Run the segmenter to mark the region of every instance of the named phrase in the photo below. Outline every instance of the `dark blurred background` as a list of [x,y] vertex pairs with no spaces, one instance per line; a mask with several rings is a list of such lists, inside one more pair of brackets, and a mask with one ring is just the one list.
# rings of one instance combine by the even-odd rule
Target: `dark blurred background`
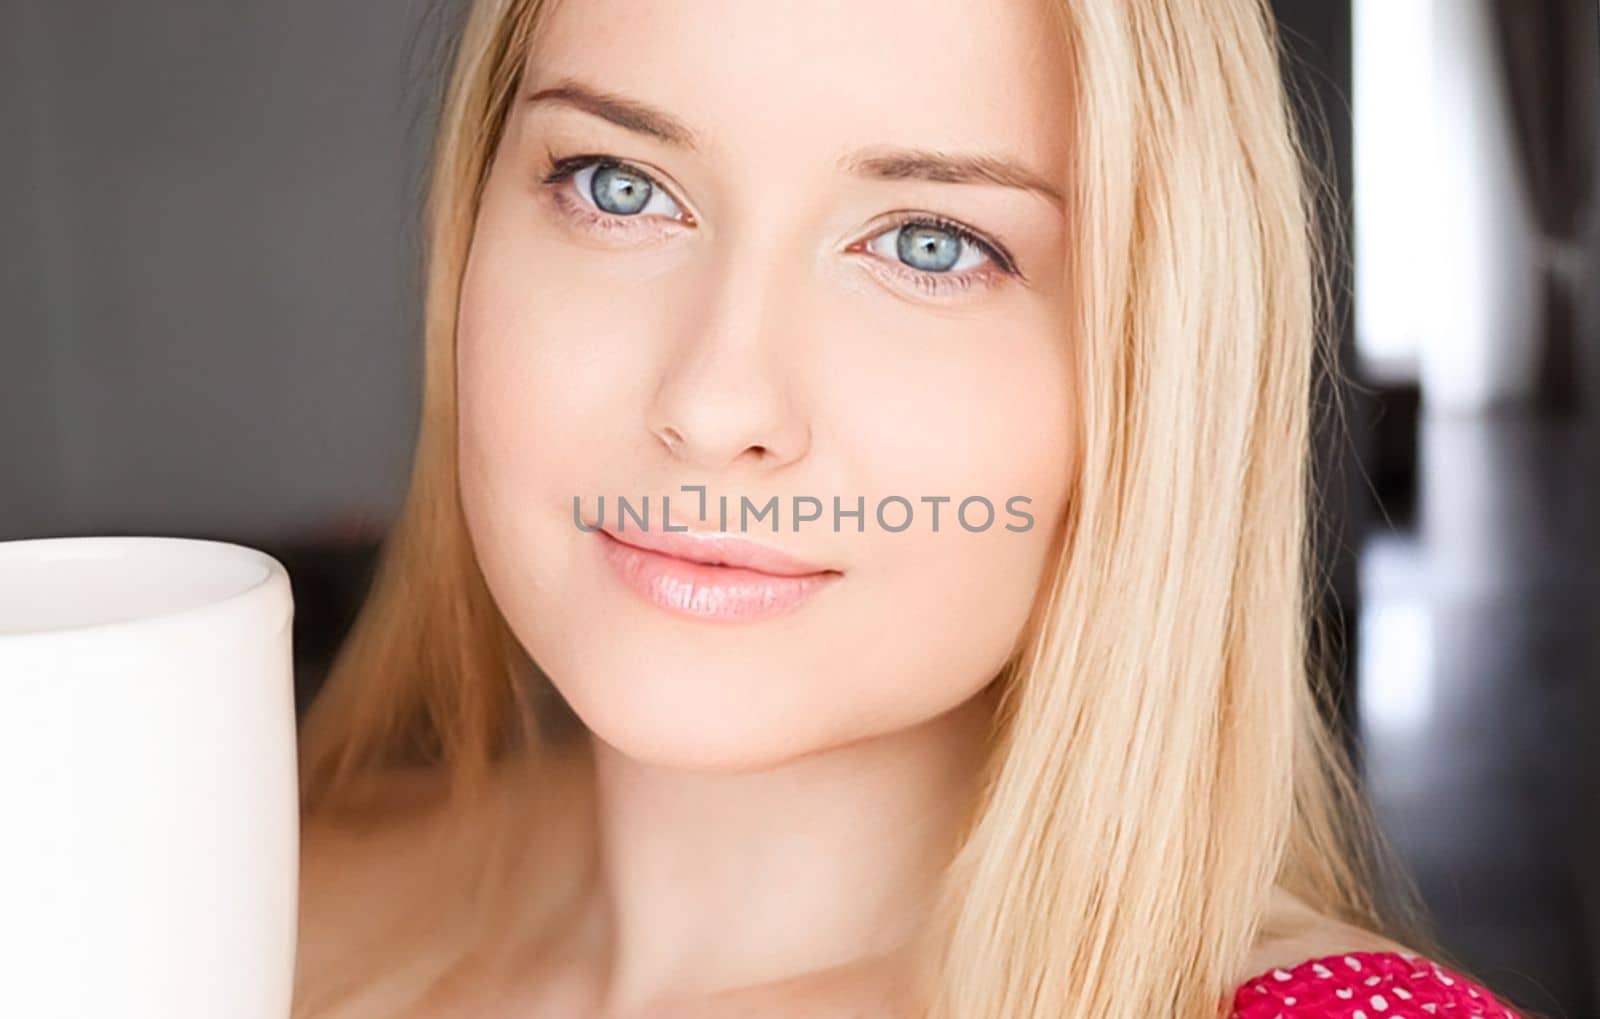
[[[1530,1013],[1600,1018],[1600,310],[1600,16],[1594,0],[1276,0],[1312,157],[1327,185],[1338,372],[1317,390],[1325,599],[1318,626],[1340,655],[1340,719],[1389,834],[1416,875],[1448,949]],[[293,577],[298,701],[309,701],[368,584],[377,548],[402,499],[420,399],[418,215],[427,145],[460,0],[237,0],[229,4],[0,0],[0,230],[8,248],[0,294],[0,540],[86,534],[166,534],[240,541],[277,555]]]

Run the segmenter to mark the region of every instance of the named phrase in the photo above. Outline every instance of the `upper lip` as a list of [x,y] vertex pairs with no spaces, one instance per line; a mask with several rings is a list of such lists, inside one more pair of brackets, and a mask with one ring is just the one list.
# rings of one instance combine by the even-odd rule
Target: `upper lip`
[[801,576],[836,571],[795,557],[776,549],[723,532],[671,532],[656,530],[629,530],[620,535],[610,527],[603,527],[604,533],[621,543],[698,563],[738,567],[777,576]]

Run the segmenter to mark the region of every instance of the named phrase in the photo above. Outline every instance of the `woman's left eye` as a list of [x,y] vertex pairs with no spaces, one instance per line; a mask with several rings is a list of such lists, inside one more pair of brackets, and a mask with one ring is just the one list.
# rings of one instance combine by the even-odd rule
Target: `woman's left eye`
[[983,237],[961,224],[937,215],[917,214],[903,219],[896,225],[861,244],[859,248],[873,254],[875,270],[932,297],[952,297],[976,289],[990,289],[1011,278],[1027,282],[1012,257],[1002,246]]
[[869,240],[864,247],[873,253],[919,272],[938,275],[962,273],[988,266],[1006,273],[1015,272],[1009,256],[997,247],[959,224],[938,217],[911,218]]

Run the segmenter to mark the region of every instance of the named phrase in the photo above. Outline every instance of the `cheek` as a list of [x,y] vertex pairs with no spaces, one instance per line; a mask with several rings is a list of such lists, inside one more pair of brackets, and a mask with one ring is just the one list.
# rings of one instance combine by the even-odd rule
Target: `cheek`
[[[993,675],[1013,647],[1047,569],[1052,543],[1065,512],[1074,465],[1070,438],[1075,413],[1064,334],[1052,320],[985,326],[981,335],[941,337],[935,349],[878,386],[879,398],[871,403],[892,427],[860,428],[857,434],[874,438],[864,451],[879,498],[896,494],[911,502],[915,516],[912,528],[877,538],[894,590],[881,592],[876,621],[882,632],[902,634],[902,653],[916,661],[902,673],[907,682],[940,682],[953,700]],[[933,507],[923,497],[949,496],[938,508],[938,532],[932,530]],[[896,507],[892,524],[902,519],[904,507]],[[961,502],[969,501],[962,526]]]
[[534,345],[526,341],[531,329],[540,328],[531,309],[521,297],[496,284],[492,266],[475,266],[464,282],[457,338],[457,388],[458,446],[462,502],[482,560],[501,559],[522,536],[516,532],[523,515],[516,511],[532,480],[545,475],[550,465],[544,460],[566,444],[535,441],[536,437],[567,426],[568,419],[552,410]]
[[560,524],[570,517],[571,494],[588,491],[582,469],[602,411],[593,396],[606,385],[594,376],[615,372],[586,358],[581,339],[594,324],[592,313],[560,299],[559,281],[527,270],[542,261],[540,250],[494,216],[491,204],[480,224],[462,282],[456,340],[457,451],[462,510],[483,575],[508,622],[518,629],[548,617],[547,605],[571,582],[572,563]]
[[1074,465],[1072,443],[1076,412],[1065,310],[1055,302],[1014,300],[1004,308],[942,321],[925,314],[920,322],[885,318],[864,329],[829,330],[819,343],[821,410],[817,427],[834,449],[854,460],[853,472],[888,492],[914,499],[920,495],[985,496],[1001,508],[1011,495],[1029,496],[1042,521],[1062,505]]
[[618,316],[624,304],[575,287],[557,271],[530,271],[529,267],[553,264],[548,243],[504,226],[505,215],[482,223],[463,279],[457,337],[457,392],[463,474],[471,466],[486,489],[515,492],[525,513],[534,498],[545,508],[561,493],[570,512],[570,495],[595,490],[603,479],[588,476],[596,462],[594,443],[615,432],[635,391],[627,338],[637,343],[638,329]]

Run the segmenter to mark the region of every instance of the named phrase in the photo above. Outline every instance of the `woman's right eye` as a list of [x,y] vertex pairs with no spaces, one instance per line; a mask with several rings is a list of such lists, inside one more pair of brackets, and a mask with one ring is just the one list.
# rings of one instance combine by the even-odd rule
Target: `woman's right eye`
[[609,229],[632,227],[627,221],[659,216],[685,224],[692,222],[676,201],[651,175],[620,161],[602,156],[577,156],[556,160],[541,182],[553,188],[553,195],[564,211],[585,225]]

